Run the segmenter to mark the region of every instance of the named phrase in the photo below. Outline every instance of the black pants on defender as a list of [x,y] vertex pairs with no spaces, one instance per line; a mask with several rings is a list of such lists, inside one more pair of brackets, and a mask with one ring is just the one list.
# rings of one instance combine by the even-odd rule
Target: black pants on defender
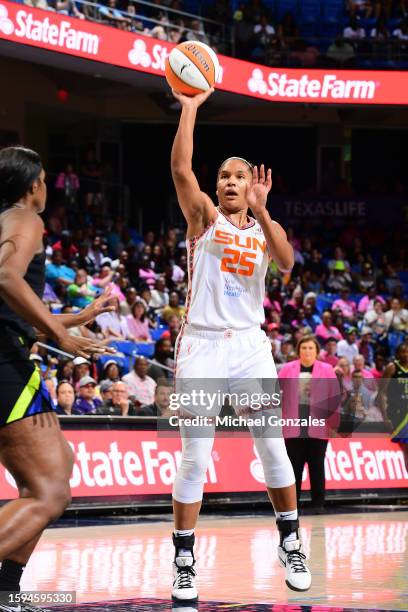
[[328,439],[306,438],[287,438],[285,441],[287,452],[293,467],[296,480],[297,500],[299,501],[302,483],[302,476],[304,467],[306,463],[308,464],[311,490],[312,505],[318,507],[323,506],[325,498],[325,482],[324,461],[328,443]]

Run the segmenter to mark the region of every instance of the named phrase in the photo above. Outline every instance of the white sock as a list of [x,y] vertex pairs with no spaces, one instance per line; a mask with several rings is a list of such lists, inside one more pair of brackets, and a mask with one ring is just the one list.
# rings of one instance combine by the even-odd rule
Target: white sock
[[[297,520],[298,518],[298,511],[296,508],[295,510],[283,512],[275,511],[276,518],[280,520]],[[283,543],[296,540],[297,539],[297,535],[295,531],[294,531],[284,538]]]
[[[181,537],[192,536],[194,533],[194,529],[190,529],[192,530],[176,530],[174,531],[175,535]],[[180,548],[178,552],[179,552],[179,557],[192,557],[192,551],[189,549],[184,549]]]

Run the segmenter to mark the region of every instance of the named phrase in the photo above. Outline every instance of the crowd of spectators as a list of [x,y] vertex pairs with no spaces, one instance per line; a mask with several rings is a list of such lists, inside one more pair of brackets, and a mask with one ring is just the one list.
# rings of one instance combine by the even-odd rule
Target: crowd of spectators
[[[46,222],[46,288],[43,299],[52,312],[69,313],[86,307],[105,291],[109,291],[115,310],[98,315],[93,323],[69,330],[72,334],[98,338],[105,343],[116,347],[117,354],[100,357],[96,362],[88,362],[83,358],[65,359],[35,344],[31,355],[39,367],[60,414],[85,414],[127,416],[167,416],[174,368],[175,343],[184,317],[187,288],[187,263],[184,228],[169,228],[163,235],[148,230],[143,236],[119,218],[113,219],[99,214],[99,204],[89,197],[89,180],[69,165],[56,177],[54,187],[63,191],[49,207]],[[271,341],[271,350],[278,368],[296,358],[295,349],[297,341],[305,335],[314,334],[321,347],[320,359],[332,367],[351,395],[360,381],[380,379],[388,362],[394,358],[398,346],[404,343],[408,329],[408,311],[406,307],[408,256],[403,244],[403,232],[390,244],[385,228],[364,227],[360,232],[354,223],[335,226],[327,224],[323,233],[320,226],[303,225],[301,230],[291,227],[286,229],[295,254],[295,265],[291,274],[282,276],[271,262],[268,270],[264,303],[265,317],[263,328]],[[366,410],[367,419],[374,421],[382,419],[371,394],[373,402]],[[72,205],[78,211],[74,219],[68,214]],[[386,254],[381,250],[384,243],[388,245]],[[98,191],[94,182],[92,192]]]
[[283,13],[279,12],[279,4],[260,0],[249,0],[239,3],[228,0],[219,0],[201,4],[195,17],[191,15],[189,6],[185,7],[182,0],[155,0],[149,5],[142,5],[133,0],[104,0],[98,3],[93,0],[19,0],[28,5],[83,19],[101,22],[126,31],[135,32],[177,44],[189,40],[198,40],[210,45],[218,52],[272,66],[339,66],[354,67],[358,59],[367,57],[374,61],[404,61],[408,59],[408,0],[345,0],[343,9],[337,16],[325,17],[325,1],[321,0],[321,13],[308,15],[301,2],[291,11]]

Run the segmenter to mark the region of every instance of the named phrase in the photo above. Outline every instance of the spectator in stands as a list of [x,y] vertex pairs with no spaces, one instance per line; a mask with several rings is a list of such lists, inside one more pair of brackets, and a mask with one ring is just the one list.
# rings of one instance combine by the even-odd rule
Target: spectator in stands
[[91,365],[89,361],[82,357],[75,357],[73,360],[73,373],[72,377],[75,388],[77,391],[79,380],[82,378],[90,375],[91,369]]
[[359,354],[363,356],[367,364],[371,367],[374,362],[374,356],[375,352],[376,344],[373,340],[373,335],[371,329],[368,327],[363,326],[361,330],[361,336],[360,340],[358,344],[359,348]]
[[96,272],[99,272],[103,264],[104,254],[102,247],[102,240],[100,236],[96,236],[93,240],[92,245],[88,252],[88,256],[92,263]]
[[56,9],[58,13],[71,16],[71,17],[75,17],[79,19],[85,19],[85,15],[78,9],[76,5],[75,0],[56,0]]
[[129,396],[129,390],[127,385],[123,381],[118,381],[113,383],[110,389],[111,394],[111,398],[104,400],[102,404],[97,410],[97,414],[113,416],[136,416],[139,414],[136,405]]
[[319,351],[319,360],[330,365],[334,368],[338,363],[339,359],[336,355],[337,349],[337,341],[334,337],[329,337],[326,341],[324,345],[326,349]]
[[397,298],[392,298],[390,308],[385,314],[385,322],[388,331],[407,332],[408,330],[408,310],[402,307],[401,301]]
[[102,381],[110,380],[112,383],[117,381],[121,379],[121,373],[119,365],[115,360],[109,358],[103,365]]
[[385,20],[383,18],[379,18],[377,22],[375,27],[371,29],[370,33],[370,37],[374,39],[382,41],[387,40],[390,36],[390,34],[386,26]]
[[199,18],[193,19],[190,23],[190,28],[186,30],[184,36],[186,40],[192,40],[201,42],[205,44],[209,45],[210,43],[209,39],[204,29],[203,23]]
[[354,321],[356,314],[357,309],[356,304],[353,300],[350,299],[350,293],[347,287],[340,290],[340,297],[333,302],[332,307],[332,312],[340,311],[344,318],[350,321]]
[[58,384],[56,390],[57,404],[56,409],[56,413],[60,415],[68,415],[83,414],[78,410],[74,407],[75,399],[75,391],[73,386],[70,381],[66,380],[61,380]]
[[370,369],[366,368],[366,364],[364,356],[360,354],[358,354],[353,358],[352,365],[353,363],[352,372],[357,371],[361,372],[362,376],[366,379],[373,379],[373,375],[371,374]]
[[45,0],[24,0],[24,4],[31,7],[45,10],[54,11],[55,9],[48,5],[47,1]]
[[334,369],[334,371],[339,380],[341,384],[342,389],[347,390],[351,389],[351,367],[350,363],[346,357],[341,357],[338,362]]
[[111,25],[120,29],[125,30],[129,29],[132,25],[132,21],[129,17],[124,17],[122,13],[117,8],[117,4],[116,0],[107,0],[107,6],[99,6],[99,13],[103,21],[107,21]]
[[356,329],[354,328],[350,328],[346,332],[346,338],[338,341],[337,348],[337,357],[346,357],[351,364],[355,356],[359,355],[359,349],[358,349]]
[[[71,305],[82,309],[92,303],[97,296],[99,292],[93,285],[88,277],[86,270],[82,269],[79,269],[75,276],[74,282],[70,284],[67,289],[67,294]],[[112,313],[104,313],[108,315]]]
[[100,394],[103,403],[108,401],[112,399],[112,391],[113,381],[109,379],[108,379],[101,381],[99,386]]
[[343,260],[339,260],[334,263],[334,266],[327,281],[327,287],[330,291],[335,292],[339,292],[343,289],[347,289],[350,287],[352,280],[350,275]]
[[138,297],[137,290],[133,287],[129,287],[126,291],[125,296],[125,300],[120,303],[121,313],[125,316],[131,315],[131,310]]
[[154,286],[156,281],[157,275],[153,269],[151,260],[150,256],[146,255],[146,254],[142,256],[139,268],[139,278],[142,283],[146,284],[150,287]]
[[[56,189],[62,194],[66,205],[75,210],[77,209],[78,200],[78,196],[80,188],[80,184],[78,176],[75,172],[72,164],[68,163],[63,171],[59,173],[55,185]],[[81,16],[80,18],[85,19],[84,15],[78,11]],[[72,4],[76,4],[71,0]]]
[[366,37],[366,33],[363,27],[359,26],[359,24],[355,17],[351,17],[350,21],[348,26],[344,28],[343,33],[343,38],[356,41],[364,39]]
[[321,345],[324,345],[328,338],[334,338],[338,341],[342,340],[343,338],[337,327],[332,325],[332,316],[331,312],[326,310],[322,316],[322,323],[316,327],[315,333],[318,340]]
[[[320,316],[314,312],[314,308],[312,303],[307,303],[304,307],[304,324],[309,327],[310,327],[313,333],[315,332],[317,326],[322,322]],[[306,303],[306,296],[305,301]]]
[[157,382],[162,378],[167,379],[173,378],[173,364],[174,366],[173,358],[174,352],[169,338],[161,338],[156,343],[154,356],[152,361],[148,370],[148,375]]
[[57,382],[61,382],[62,380],[66,380],[71,383],[73,382],[74,364],[71,359],[62,359],[58,364],[56,375]]
[[347,390],[343,399],[342,412],[342,431],[346,433],[353,433],[361,425],[363,421],[368,420],[369,415],[373,400],[373,393],[368,389],[361,372],[355,369],[351,376],[351,388]]
[[149,365],[145,357],[136,357],[133,369],[134,370],[123,376],[122,380],[128,388],[129,394],[132,398],[137,406],[145,406],[153,403],[156,384],[155,380],[148,375]]
[[84,376],[79,381],[78,395],[75,401],[73,408],[81,414],[96,414],[102,403],[102,402],[96,395],[96,389],[97,383],[95,379],[90,376]]
[[100,328],[105,339],[124,341],[124,340],[135,341],[129,330],[125,316],[121,314],[119,299],[114,298],[113,302],[115,309],[114,311],[101,314],[96,317],[96,322]]
[[401,22],[398,27],[394,30],[392,34],[394,38],[395,38],[402,41],[408,41],[408,20],[407,18],[402,21]]
[[386,360],[383,354],[379,352],[377,352],[374,357],[374,366],[370,371],[374,378],[378,380],[382,377],[384,369],[386,364]]
[[61,250],[63,259],[65,262],[69,262],[76,257],[78,253],[78,249],[73,241],[72,234],[69,230],[63,230],[61,234],[61,239],[52,245],[52,250]]
[[360,17],[369,18],[373,15],[374,7],[374,3],[376,6],[382,4],[377,0],[347,0],[347,10],[351,16],[355,17],[359,16]]
[[129,17],[130,21],[129,27],[129,31],[134,32],[144,32],[144,25],[142,21],[137,14],[137,8],[134,3],[129,3],[127,7],[127,16]]
[[131,314],[126,317],[128,328],[130,333],[134,338],[136,342],[150,342],[152,341],[149,328],[149,321],[146,309],[145,302],[141,300],[136,300],[131,309]]
[[366,292],[371,288],[376,288],[376,280],[373,268],[371,263],[365,262],[363,266],[361,275],[358,275],[357,279],[357,283],[358,291],[362,293]]
[[275,35],[275,29],[268,19],[267,15],[263,14],[260,18],[258,22],[254,25],[252,38],[253,42],[253,49],[252,53],[253,57],[263,57],[268,50],[271,44],[271,41]]
[[335,40],[328,48],[326,53],[326,57],[335,65],[341,67],[352,67],[355,62],[355,52],[353,46],[343,39],[343,38],[340,34],[337,35]]
[[138,415],[142,416],[169,417],[174,412],[169,409],[170,401],[170,395],[172,391],[170,386],[159,382],[156,387],[155,391],[154,402],[151,404],[145,406],[139,410]]
[[369,311],[374,309],[375,305],[375,301],[380,301],[385,306],[385,302],[384,298],[377,294],[377,290],[376,286],[370,286],[367,290],[366,295],[361,298],[358,305],[358,312],[365,315]]
[[185,307],[180,305],[180,297],[177,291],[172,291],[169,296],[169,304],[163,310],[161,316],[167,323],[171,316],[175,315],[179,317],[179,320],[183,318],[185,314]]
[[46,265],[46,279],[53,289],[59,285],[68,286],[73,283],[75,276],[74,270],[63,263],[63,257],[62,250],[56,249],[52,252],[51,263]]
[[159,314],[162,309],[169,304],[169,296],[166,287],[164,277],[160,276],[155,281],[154,289],[151,289],[151,298],[149,302],[149,307]]

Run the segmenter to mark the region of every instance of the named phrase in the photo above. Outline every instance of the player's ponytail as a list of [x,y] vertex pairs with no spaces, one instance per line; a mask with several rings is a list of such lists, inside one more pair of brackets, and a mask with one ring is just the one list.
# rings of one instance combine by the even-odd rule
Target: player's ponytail
[[31,189],[33,184],[39,177],[42,169],[42,165],[40,157],[35,151],[19,146],[5,148],[0,151],[0,212],[5,210],[20,200]]

